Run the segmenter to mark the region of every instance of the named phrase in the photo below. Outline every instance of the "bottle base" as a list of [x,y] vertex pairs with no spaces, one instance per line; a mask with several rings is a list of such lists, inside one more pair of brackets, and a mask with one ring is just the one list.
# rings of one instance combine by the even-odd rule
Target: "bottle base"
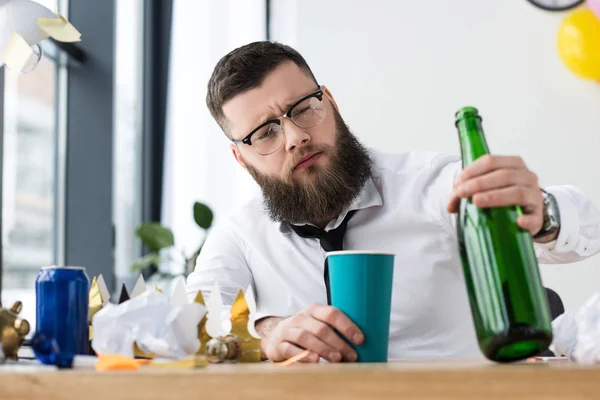
[[520,361],[539,354],[547,350],[552,341],[552,335],[546,332],[531,327],[527,325],[515,326],[508,330],[495,336],[486,347],[484,353],[487,358],[493,361],[506,363]]

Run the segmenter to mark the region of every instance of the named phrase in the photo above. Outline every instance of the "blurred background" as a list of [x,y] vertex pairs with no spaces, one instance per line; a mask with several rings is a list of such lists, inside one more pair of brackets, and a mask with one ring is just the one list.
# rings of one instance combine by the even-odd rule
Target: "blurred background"
[[[35,70],[17,76],[0,71],[2,167],[2,219],[1,300],[5,306],[18,299],[24,302],[23,315],[35,324],[34,280],[41,266],[58,264],[86,266],[90,279],[101,273],[115,297],[124,283],[129,290],[140,273],[162,286],[173,276],[186,273],[186,265],[209,232],[195,217],[194,202],[202,202],[217,221],[258,188],[231,157],[226,139],[205,108],[206,83],[217,60],[231,50],[252,41],[269,39],[283,42],[297,49],[306,59],[319,81],[331,90],[349,127],[366,145],[388,151],[430,150],[459,154],[458,140],[453,123],[454,111],[467,104],[480,109],[491,151],[497,154],[520,154],[544,185],[575,184],[600,205],[600,83],[573,73],[561,59],[557,44],[558,31],[569,14],[588,5],[579,1],[540,1],[542,8],[527,0],[431,0],[426,2],[381,0],[37,0],[50,9],[60,11],[83,35],[76,47],[85,53],[85,62],[74,62],[64,53],[44,43],[46,54]],[[600,256],[568,265],[541,265],[544,284],[560,293],[567,310],[572,312],[600,288]],[[175,244],[167,248],[152,248],[135,233],[140,224],[154,221],[171,230]],[[139,262],[141,256],[159,252],[161,263]],[[573,8],[554,11],[543,9],[544,4],[559,8]]]

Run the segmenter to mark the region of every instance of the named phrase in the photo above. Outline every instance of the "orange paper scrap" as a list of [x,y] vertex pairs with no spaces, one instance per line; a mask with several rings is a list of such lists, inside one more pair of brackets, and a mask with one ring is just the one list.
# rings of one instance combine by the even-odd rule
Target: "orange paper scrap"
[[139,370],[141,364],[136,360],[132,358],[117,354],[113,355],[102,355],[98,357],[98,360],[95,365],[95,369],[98,371],[112,371],[135,370]]
[[308,350],[304,350],[304,351],[284,361],[275,363],[274,364],[281,366],[287,366],[293,364],[302,360],[307,357],[310,353],[310,351]]

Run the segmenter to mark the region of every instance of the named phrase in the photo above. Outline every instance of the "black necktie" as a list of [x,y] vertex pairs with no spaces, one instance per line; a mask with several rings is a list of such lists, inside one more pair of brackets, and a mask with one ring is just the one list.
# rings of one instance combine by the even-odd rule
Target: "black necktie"
[[[347,225],[349,220],[356,211],[356,209],[348,212],[343,221],[338,227],[332,230],[328,231],[309,225],[305,225],[301,226],[291,225],[292,229],[301,237],[306,238],[315,238],[319,239],[322,248],[327,252],[339,250],[343,250],[343,240]],[[328,270],[328,261],[326,257],[324,268],[324,279],[327,296],[327,304],[330,305],[331,303]]]

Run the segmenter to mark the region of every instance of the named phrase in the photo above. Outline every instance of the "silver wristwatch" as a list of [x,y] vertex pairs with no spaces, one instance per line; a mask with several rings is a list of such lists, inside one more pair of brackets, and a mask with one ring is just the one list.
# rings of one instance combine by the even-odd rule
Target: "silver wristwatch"
[[544,204],[543,217],[544,219],[542,228],[537,234],[533,236],[533,239],[538,240],[555,234],[559,231],[560,227],[560,212],[555,198],[552,194],[545,191],[546,190],[541,189]]

